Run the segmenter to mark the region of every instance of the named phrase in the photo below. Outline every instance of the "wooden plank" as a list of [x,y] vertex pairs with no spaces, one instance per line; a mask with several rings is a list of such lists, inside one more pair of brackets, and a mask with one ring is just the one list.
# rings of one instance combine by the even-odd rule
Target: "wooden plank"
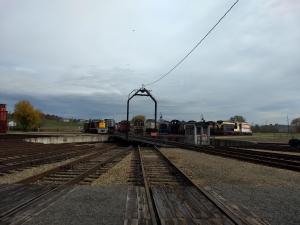
[[[189,193],[190,197],[190,199],[194,199],[198,202],[198,206],[200,210],[201,208],[201,213],[205,212],[208,213],[208,218],[206,218],[206,221],[209,221],[209,223],[214,224],[233,224],[232,220],[225,214],[223,213],[217,208],[209,201],[203,196],[201,194],[196,188],[190,188],[192,187],[186,189],[187,193]],[[201,219],[203,222],[203,218],[200,216],[201,217],[197,217],[197,219]]]
[[[196,224],[219,224],[217,225],[224,224],[232,225],[233,223],[227,218],[205,198],[203,196],[202,202],[199,198],[194,198],[189,189],[182,187],[173,188],[167,187],[152,187],[153,195],[159,216],[162,224],[189,224],[187,225]],[[207,206],[208,203],[211,206]]]
[[142,187],[136,186],[137,193],[138,209],[138,218],[150,220],[151,219],[150,216],[148,205],[147,201],[146,194],[144,187]]
[[124,225],[150,225],[151,221],[147,202],[146,195],[144,187],[136,186],[130,186],[129,185],[127,194],[126,207]]
[[152,187],[151,190],[152,194],[155,204],[160,219],[168,218],[172,218],[174,215],[174,214],[169,206],[169,205],[166,200],[164,195],[163,194],[163,190],[162,192],[161,187]]
[[207,187],[205,189],[215,198],[219,201],[228,206],[229,206],[234,213],[237,214],[243,215],[246,221],[250,223],[248,224],[259,225],[268,225],[269,223],[260,218],[255,214],[243,206],[240,205],[238,206],[227,200],[221,196],[219,195],[211,189]]
[[185,204],[187,201],[182,190],[182,188],[178,187],[175,189],[171,188],[173,189],[166,190],[166,194],[176,214],[176,218],[192,218],[192,215],[186,206],[186,204]]
[[128,189],[127,193],[126,208],[125,219],[138,219],[137,201],[137,199],[136,190],[134,186],[129,186]]
[[176,218],[171,219],[163,219],[161,222],[162,225],[214,225],[216,224],[208,223],[203,223],[202,221],[192,220],[194,219],[180,218]]

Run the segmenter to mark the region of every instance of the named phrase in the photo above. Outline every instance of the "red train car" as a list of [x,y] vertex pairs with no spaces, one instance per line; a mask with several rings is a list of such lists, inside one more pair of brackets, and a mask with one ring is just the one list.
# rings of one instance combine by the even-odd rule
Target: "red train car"
[[0,104],[0,133],[6,133],[8,129],[8,113],[6,109],[6,105],[4,104]]
[[118,132],[123,133],[129,132],[130,130],[130,123],[125,120],[122,121],[118,123],[118,129],[117,127]]

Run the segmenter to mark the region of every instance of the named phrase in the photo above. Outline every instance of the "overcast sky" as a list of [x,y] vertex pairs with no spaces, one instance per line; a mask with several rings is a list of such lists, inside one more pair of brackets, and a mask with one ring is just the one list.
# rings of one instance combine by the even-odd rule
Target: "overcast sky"
[[[130,91],[157,78],[167,71],[193,47],[232,4],[236,0],[195,0],[185,1],[171,0],[167,1],[115,0],[106,1],[76,0],[25,0],[0,0],[0,103],[6,103],[11,112],[17,101],[25,99],[44,112],[67,117],[86,118],[104,118],[113,117],[118,120],[126,117],[126,98]],[[286,117],[292,118],[300,116],[300,0],[241,0],[217,28],[182,65],[167,77],[149,88],[158,101],[159,110],[166,119],[200,120],[202,113],[207,120],[227,119],[234,114],[244,115],[250,123],[286,123]],[[150,100],[136,99],[132,104],[132,114],[144,113],[150,118],[153,114],[154,107]]]

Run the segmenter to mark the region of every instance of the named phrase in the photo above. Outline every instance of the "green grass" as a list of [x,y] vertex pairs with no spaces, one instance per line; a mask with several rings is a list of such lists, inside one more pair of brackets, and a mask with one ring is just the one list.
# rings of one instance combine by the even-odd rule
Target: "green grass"
[[300,139],[300,133],[295,133],[291,134],[285,133],[253,133],[253,135],[251,136],[222,136],[214,137],[218,139],[237,140],[249,141],[262,142],[273,142],[284,143],[288,143],[289,139],[293,138],[292,137]]
[[82,129],[83,124],[79,122],[67,122],[52,120],[44,120],[41,122],[40,131],[79,131],[81,127]]

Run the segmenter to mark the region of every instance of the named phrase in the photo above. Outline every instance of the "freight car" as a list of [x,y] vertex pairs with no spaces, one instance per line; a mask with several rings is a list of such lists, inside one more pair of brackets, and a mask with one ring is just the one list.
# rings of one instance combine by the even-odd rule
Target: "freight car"
[[84,123],[84,132],[87,133],[92,133],[107,134],[108,132],[108,128],[107,128],[105,120],[101,120],[101,119],[99,120],[89,120],[88,122]]
[[4,104],[0,104],[0,133],[6,133],[8,129],[8,113],[6,109],[6,105]]

